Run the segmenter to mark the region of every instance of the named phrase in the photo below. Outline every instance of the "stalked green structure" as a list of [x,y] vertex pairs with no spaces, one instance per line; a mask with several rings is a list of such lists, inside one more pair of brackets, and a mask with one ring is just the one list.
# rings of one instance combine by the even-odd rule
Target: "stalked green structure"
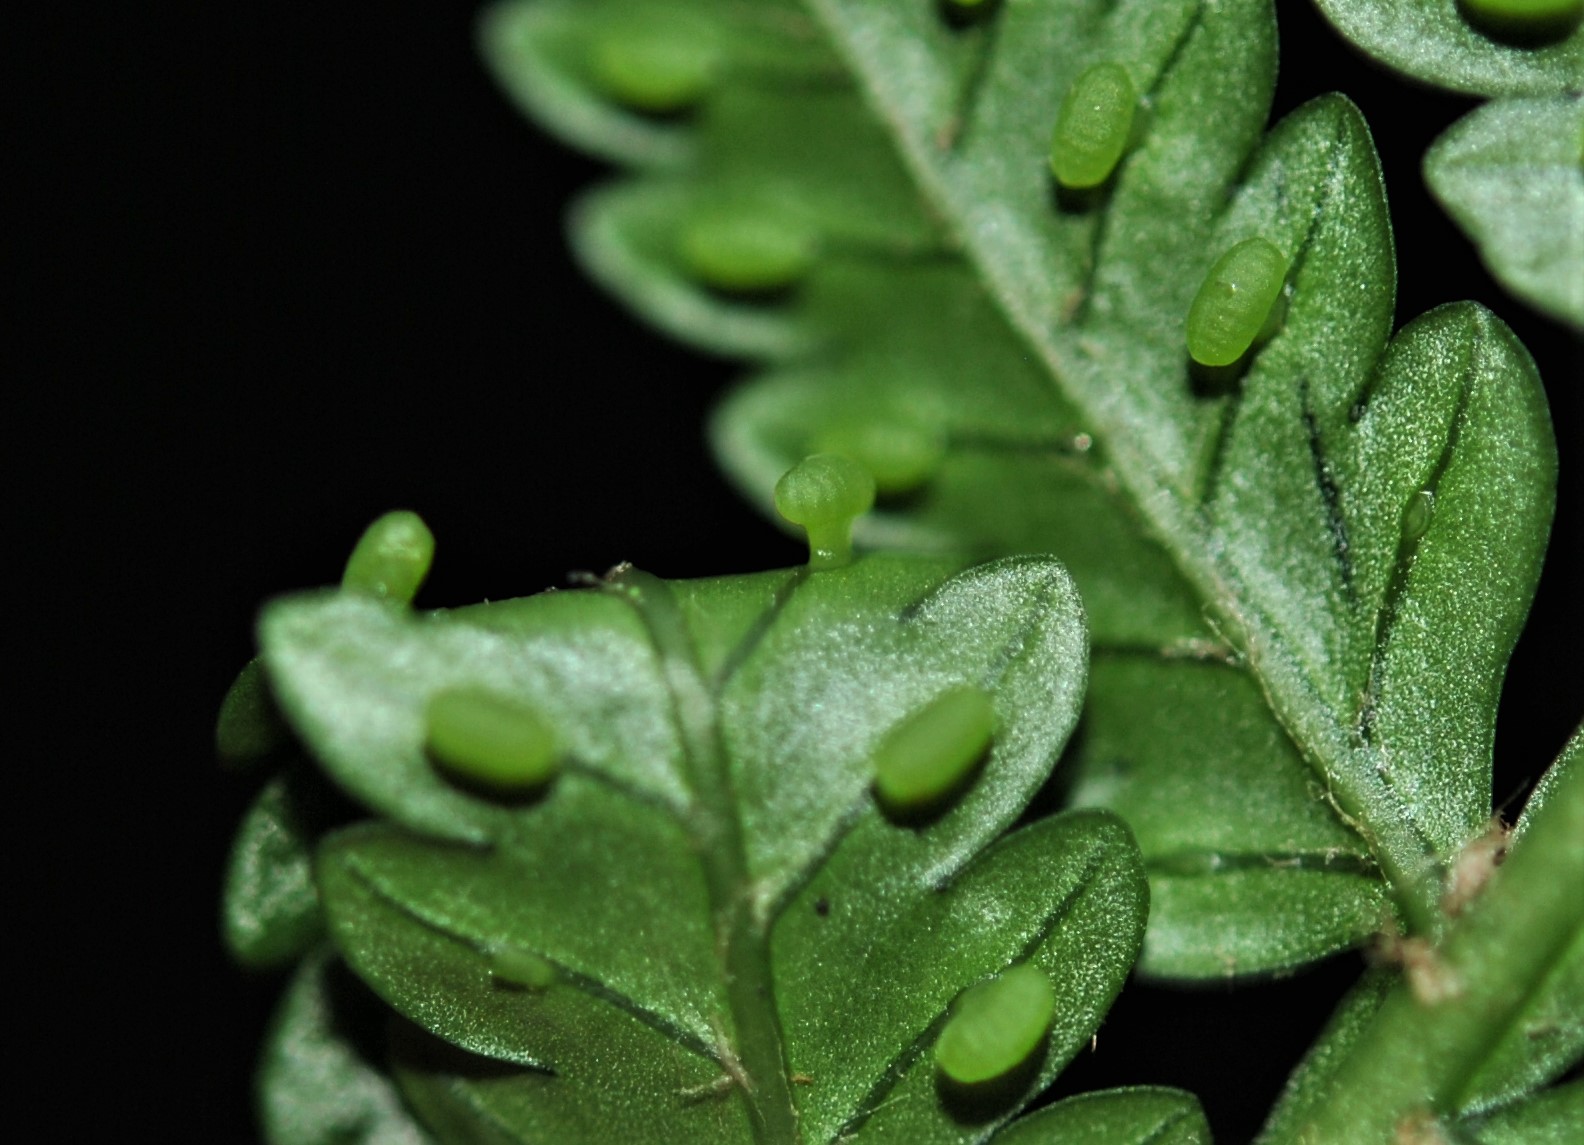
[[774,497],[777,510],[787,521],[805,528],[810,549],[809,567],[816,570],[839,568],[850,563],[853,555],[851,536],[854,521],[872,508],[876,494],[875,481],[862,464],[840,454],[813,454],[783,475],[775,487]]

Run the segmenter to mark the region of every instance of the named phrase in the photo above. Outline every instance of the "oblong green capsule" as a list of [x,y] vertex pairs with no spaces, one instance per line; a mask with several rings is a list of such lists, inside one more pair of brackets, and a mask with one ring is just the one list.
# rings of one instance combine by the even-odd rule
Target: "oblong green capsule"
[[937,1065],[950,1080],[968,1085],[994,1080],[1025,1062],[1045,1038],[1053,1020],[1056,1000],[1054,988],[1045,973],[1032,963],[1022,963],[1009,968],[995,978],[965,990],[954,1003],[952,1013],[935,1044],[934,1056]]
[[435,693],[426,707],[426,750],[436,763],[460,778],[492,790],[507,793],[527,791],[545,785],[559,769],[560,752],[553,729],[535,710],[477,688],[452,688]]
[[1211,268],[1189,308],[1186,324],[1187,346],[1192,359],[1206,366],[1227,366],[1237,361],[1254,344],[1284,287],[1288,262],[1280,250],[1263,238],[1251,238],[1239,242],[1222,254]]
[[1081,189],[1097,186],[1107,180],[1129,144],[1138,100],[1137,93],[1125,69],[1114,62],[1095,64],[1080,75],[1069,88],[1059,110],[1050,145],[1050,167],[1057,180],[1065,187]]
[[612,99],[636,111],[660,115],[682,112],[698,104],[714,85],[720,64],[720,48],[709,24],[703,21],[687,19],[679,10],[661,16],[629,16],[611,19],[595,31],[588,48],[588,65],[592,81]]
[[875,481],[861,463],[840,454],[821,453],[811,455],[783,475],[774,488],[775,508],[784,519],[805,529],[810,549],[809,565],[815,569],[839,568],[852,561],[851,531],[854,521],[873,506],[876,494]]
[[813,232],[780,214],[760,206],[719,206],[699,214],[682,230],[678,250],[684,266],[696,279],[713,288],[733,293],[760,293],[786,289],[805,278],[817,254]]
[[427,575],[432,563],[435,544],[433,535],[417,514],[404,510],[385,513],[367,528],[348,559],[341,582],[343,589],[375,596],[396,604],[410,604]]
[[888,417],[832,426],[818,437],[815,451],[841,454],[857,460],[872,475],[879,495],[892,496],[909,493],[925,485],[940,468],[946,453],[946,440],[943,432],[904,418]]
[[1584,18],[1584,0],[1459,0],[1459,5],[1473,23],[1492,32],[1522,41],[1544,40],[1561,37],[1577,27]]
[[874,756],[874,791],[879,802],[889,813],[906,815],[928,810],[959,789],[983,758],[993,738],[995,722],[993,702],[988,692],[968,684],[950,689],[889,729]]
[[533,951],[516,947],[496,947],[488,952],[489,973],[495,978],[508,985],[532,991],[541,991],[547,989],[557,981],[559,975],[556,966],[547,959]]

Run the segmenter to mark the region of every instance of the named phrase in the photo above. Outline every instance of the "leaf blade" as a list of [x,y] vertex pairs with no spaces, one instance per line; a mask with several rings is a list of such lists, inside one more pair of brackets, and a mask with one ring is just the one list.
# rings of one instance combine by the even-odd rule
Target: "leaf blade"
[[1424,177],[1433,194],[1475,244],[1485,265],[1512,293],[1560,320],[1584,328],[1584,172],[1580,160],[1580,141],[1584,136],[1584,98],[1565,96],[1499,100],[1468,114],[1439,137],[1424,157]]
[[1486,95],[1543,94],[1576,88],[1584,74],[1584,28],[1576,28],[1562,40],[1538,47],[1494,39],[1472,25],[1454,0],[1408,0],[1389,4],[1376,0],[1316,0],[1319,7],[1333,26],[1367,54],[1406,74],[1457,91]]

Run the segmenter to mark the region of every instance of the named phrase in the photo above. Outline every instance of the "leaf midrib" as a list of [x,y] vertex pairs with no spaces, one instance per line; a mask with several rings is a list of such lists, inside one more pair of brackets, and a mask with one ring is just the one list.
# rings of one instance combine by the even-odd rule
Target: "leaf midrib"
[[[605,589],[627,600],[644,623],[659,656],[673,708],[695,807],[687,819],[706,881],[713,918],[716,950],[730,1007],[735,1043],[716,1047],[716,1055],[736,1082],[758,1145],[799,1145],[797,1109],[792,1097],[769,952],[769,928],[752,908],[751,882],[738,807],[718,729],[716,698],[700,667],[676,600],[666,582],[629,568],[606,581]],[[748,634],[751,641],[764,634],[758,626]]]
[[[1240,649],[1270,708],[1309,763],[1323,778],[1339,815],[1365,838],[1415,929],[1434,927],[1436,860],[1399,797],[1379,780],[1377,752],[1349,743],[1350,732],[1309,679],[1307,665],[1269,619],[1254,612],[1230,568],[1217,555],[1221,545],[1204,512],[1138,442],[1132,427],[1159,424],[1143,400],[1108,376],[1106,392],[1081,372],[1062,369],[1063,352],[1003,281],[970,230],[954,226],[963,217],[951,188],[937,173],[894,109],[890,108],[851,40],[832,0],[805,0],[855,77],[872,111],[888,130],[901,159],[934,216],[956,233],[956,242],[990,298],[1044,366],[1051,380],[1094,427],[1121,485],[1192,588],[1221,614],[1229,641]],[[1197,11],[1184,40],[1201,25]]]

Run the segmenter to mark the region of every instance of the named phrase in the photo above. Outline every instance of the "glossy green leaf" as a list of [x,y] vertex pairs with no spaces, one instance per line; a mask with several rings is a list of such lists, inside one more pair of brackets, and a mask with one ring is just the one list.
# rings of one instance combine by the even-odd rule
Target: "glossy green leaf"
[[1087,1093],[1066,1099],[1020,1119],[993,1137],[994,1145],[1210,1145],[1213,1138],[1198,1101],[1189,1093],[1161,1087],[1141,1086]]
[[[435,769],[427,753],[426,705],[435,694],[448,689],[506,690],[544,712],[557,739],[581,766],[609,777],[639,798],[680,807],[685,791],[680,751],[665,713],[658,658],[647,632],[631,608],[607,595],[561,593],[477,606],[415,622],[369,598],[331,593],[266,611],[259,629],[278,696],[293,723],[333,778],[355,798],[396,821],[442,837],[482,842],[514,821],[514,810],[472,796]],[[384,664],[380,672],[366,671],[370,663]]]
[[[1456,0],[1316,0],[1317,5],[1339,32],[1372,57],[1412,77],[1457,91],[1486,95],[1534,95],[1576,90],[1584,85],[1584,27],[1565,13],[1548,28],[1531,24],[1531,34],[1505,35],[1488,21],[1482,28],[1478,15]],[[1485,0],[1488,8],[1534,6],[1566,9],[1568,5],[1549,0],[1526,4],[1521,0]]]
[[[404,1083],[427,1118],[498,1121],[524,1140],[571,1140],[596,1123],[619,1137],[671,1125],[652,1139],[745,1140],[745,1118],[778,1141],[796,1113],[805,1140],[977,1140],[1040,1090],[1092,1033],[1139,951],[1146,895],[1134,841],[1112,816],[1091,811],[1045,820],[995,843],[1043,781],[1077,717],[1084,682],[1082,613],[1070,579],[1050,560],[1015,558],[954,572],[960,563],[871,557],[844,568],[672,583],[621,571],[598,588],[414,617],[346,593],[310,595],[271,606],[261,626],[265,658],[285,710],[332,776],[391,821],[349,827],[324,843],[316,869],[337,945],[355,970],[409,1020],[495,1065],[484,1079],[450,1067],[418,1070]],[[546,715],[565,754],[561,774],[531,797],[503,799],[453,782],[424,759],[425,716],[435,697],[488,681],[497,696]],[[994,707],[991,741],[983,763],[924,817],[897,822],[878,808],[870,787],[889,733],[909,716],[970,685]],[[1047,1034],[992,1086],[942,1087],[930,1051],[962,991],[1026,962],[1049,979],[1055,997]]]
[[222,928],[227,947],[237,960],[248,966],[265,967],[285,964],[303,955],[323,934],[323,922],[312,872],[312,849],[316,830],[307,785],[299,774],[289,773],[273,779],[256,798],[238,829],[227,866],[222,913]]
[[[1584,1058],[1584,926],[1562,950],[1553,967],[1526,985],[1531,995],[1502,1026],[1491,1031],[1458,1110],[1460,1132],[1487,1145],[1528,1142],[1531,1128],[1537,1145],[1572,1140],[1572,1135],[1546,1136],[1545,1124],[1567,1124],[1563,1111],[1576,1108],[1577,1096],[1565,1097],[1572,1088],[1534,1093]],[[1333,1096],[1329,1087],[1358,1044],[1375,1033],[1376,1014],[1401,974],[1385,965],[1370,972],[1350,994],[1294,1074],[1258,1142],[1262,1143],[1302,1140],[1300,1126],[1314,1121]],[[1577,737],[1533,794],[1514,833],[1514,843],[1522,839],[1537,813],[1568,771],[1579,767],[1584,755],[1584,737]]]
[[1440,202],[1476,244],[1488,269],[1515,294],[1556,318],[1584,328],[1584,98],[1576,94],[1495,101],[1466,116],[1437,140],[1425,157],[1425,179]]
[[[392,1042],[393,1066],[404,1095],[428,1128],[447,1145],[535,1145],[539,1143],[614,1140],[696,1142],[700,1145],[751,1140],[751,1131],[739,1103],[723,1098],[717,1074],[634,1033],[602,1045],[639,1054],[634,1058],[612,1059],[582,1051],[567,1037],[556,1074],[515,1067],[459,1050],[409,1023],[397,1021]],[[633,1100],[632,1091],[662,1094],[660,1101]],[[563,1015],[535,1015],[553,1029]],[[598,1029],[579,1014],[579,1030]]]
[[[1357,110],[1336,96],[1312,102],[1263,135],[1273,76],[1273,20],[1264,0],[1205,5],[1065,0],[987,7],[954,19],[937,5],[808,0],[859,90],[724,83],[710,106],[753,108],[752,117],[701,116],[689,134],[694,157],[660,178],[639,176],[588,201],[574,230],[590,270],[642,312],[708,349],[767,360],[775,369],[725,405],[713,433],[726,468],[763,505],[778,474],[821,442],[891,424],[944,446],[921,480],[882,501],[856,535],[860,544],[990,553],[1052,550],[1070,565],[1088,602],[1098,646],[1181,653],[1225,646],[1250,670],[1271,711],[1330,799],[1294,813],[1353,824],[1413,929],[1437,929],[1440,870],[1488,818],[1491,728],[1502,671],[1534,586],[1551,508],[1552,448],[1542,395],[1527,356],[1500,324],[1473,306],[1448,307],[1409,324],[1391,341],[1394,268],[1379,167]],[[692,211],[731,193],[803,212],[822,236],[820,255],[792,291],[749,307],[691,283],[671,252]],[[1141,122],[1104,188],[1083,194],[1056,188],[1043,155],[1063,98],[1077,78],[1102,63],[1123,67],[1140,94]],[[1214,368],[1191,364],[1186,336],[1194,298],[1219,255],[1258,237],[1289,260],[1283,293],[1242,362]],[[1363,933],[1360,896],[1295,867],[1294,931],[1267,929],[1248,964],[1288,964]],[[1203,942],[1285,876],[1273,870],[1202,882],[1180,902]],[[1226,964],[1213,945],[1178,951],[1183,965]],[[780,141],[812,137],[824,146],[788,161]]]
[[432,1140],[408,1111],[389,1073],[377,1064],[382,1056],[385,1015],[362,986],[350,978],[328,950],[321,949],[303,960],[279,1006],[260,1066],[257,1092],[261,1127],[267,1145],[427,1145]]
[[[399,1060],[402,1085],[427,1123],[446,1141],[472,1141],[449,1123],[496,1123],[498,1138],[474,1127],[478,1141],[580,1141],[595,1129],[617,1140],[745,1141],[746,1118],[740,1101],[700,1101],[723,1071],[705,1043],[639,1010],[610,985],[581,977],[566,966],[560,983],[535,991],[494,976],[488,946],[452,925],[434,925],[423,909],[394,900],[386,889],[406,875],[466,912],[520,917],[549,898],[542,893],[521,904],[504,877],[491,881],[445,860],[468,853],[426,843],[383,826],[353,831],[334,841],[323,861],[325,891],[337,935],[354,969],[421,1029],[434,1029],[474,1050],[499,1051],[489,1058],[409,1035]],[[581,913],[599,897],[582,890],[580,897],[555,902],[566,931],[610,923],[610,909],[586,921]],[[700,967],[680,950],[673,970],[660,959],[658,939],[639,947],[658,973],[677,981]],[[665,872],[650,872],[646,880],[658,896]],[[515,877],[532,892],[538,881],[519,869]],[[690,905],[682,887],[677,889],[681,915]]]

